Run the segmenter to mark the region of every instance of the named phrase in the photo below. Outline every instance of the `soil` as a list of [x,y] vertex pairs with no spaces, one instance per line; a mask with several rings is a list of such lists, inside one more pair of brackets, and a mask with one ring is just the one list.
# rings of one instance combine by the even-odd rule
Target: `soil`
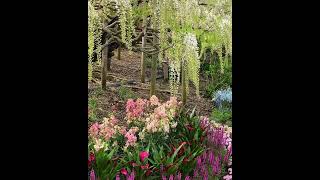
[[[98,120],[102,120],[104,116],[108,118],[108,114],[112,112],[112,106],[116,106],[117,112],[116,117],[121,120],[125,118],[125,101],[121,100],[119,93],[119,88],[123,85],[132,90],[137,97],[142,98],[149,98],[150,72],[150,67],[147,66],[146,71],[146,82],[141,84],[140,77],[140,53],[125,51],[127,50],[121,50],[121,57],[119,61],[116,56],[112,56],[111,66],[111,70],[108,72],[107,91],[101,91],[100,72],[101,67],[94,65],[93,80],[88,83],[88,91],[89,99],[94,97],[97,102],[96,113]],[[206,85],[206,81],[201,76],[200,81],[200,97],[197,99],[194,86],[190,85],[190,90],[187,101],[186,108],[191,111],[196,106],[196,114],[210,116],[213,108],[212,100],[204,97],[204,93]],[[169,83],[164,80],[162,74],[162,68],[159,66],[156,88],[161,91],[156,91],[156,95],[162,103],[163,102],[169,100],[170,94]],[[177,96],[178,100],[180,100],[181,96]]]

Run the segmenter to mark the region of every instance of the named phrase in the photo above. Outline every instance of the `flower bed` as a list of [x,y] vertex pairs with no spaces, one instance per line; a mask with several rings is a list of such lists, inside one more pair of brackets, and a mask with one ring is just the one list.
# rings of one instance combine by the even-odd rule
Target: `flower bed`
[[175,97],[171,97],[169,101],[161,103],[156,96],[152,96],[149,100],[146,99],[128,100],[126,106],[126,116],[124,125],[120,125],[118,120],[113,114],[108,118],[104,118],[104,122],[93,124],[89,129],[89,153],[88,168],[90,180],[103,180],[124,179],[128,180],[139,179],[167,179],[171,180],[178,179],[232,179],[232,149],[231,128],[214,123],[209,122],[209,118],[195,116],[193,112],[189,113],[184,112],[180,106],[181,104]]

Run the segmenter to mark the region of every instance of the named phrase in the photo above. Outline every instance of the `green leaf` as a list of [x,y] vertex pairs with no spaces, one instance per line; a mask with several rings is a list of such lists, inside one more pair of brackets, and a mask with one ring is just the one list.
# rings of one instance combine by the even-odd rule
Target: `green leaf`
[[171,163],[173,163],[173,161],[179,151],[182,147],[183,146],[186,144],[181,144],[175,151],[173,155],[168,159],[168,164]]
[[147,158],[149,162],[151,162],[153,165],[156,164],[154,161],[149,158]]
[[193,109],[190,115],[190,119],[191,118],[194,116],[195,110],[197,106],[197,104]]
[[110,160],[117,149],[115,147],[114,150],[113,148],[109,154],[108,153],[107,160]]

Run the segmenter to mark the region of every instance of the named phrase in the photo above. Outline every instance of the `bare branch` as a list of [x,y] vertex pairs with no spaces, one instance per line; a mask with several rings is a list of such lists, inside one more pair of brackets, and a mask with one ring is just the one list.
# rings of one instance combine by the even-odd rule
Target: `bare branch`
[[143,32],[140,32],[138,36],[133,39],[132,41],[134,44],[142,38],[143,34]]
[[102,50],[114,41],[116,40],[115,36],[112,36],[111,38],[106,41],[106,43],[101,46],[101,48]]
[[147,30],[152,32],[159,33],[160,33],[160,31],[152,28],[149,28],[148,26]]
[[112,23],[108,25],[107,24],[107,28],[111,28],[118,23],[120,22],[118,21],[116,21]]
[[120,34],[121,32],[120,31],[114,32],[113,32],[107,27],[105,25],[102,29],[104,30],[102,31],[106,31],[105,32],[114,36],[116,36]]

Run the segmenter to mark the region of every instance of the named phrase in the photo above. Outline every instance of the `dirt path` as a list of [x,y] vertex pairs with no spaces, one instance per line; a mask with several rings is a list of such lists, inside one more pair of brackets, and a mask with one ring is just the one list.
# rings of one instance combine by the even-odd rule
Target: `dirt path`
[[[115,105],[117,109],[117,113],[116,115],[119,119],[123,119],[125,115],[125,103],[119,96],[119,89],[121,86],[121,81],[126,80],[126,86],[131,86],[135,88],[129,88],[135,93],[136,97],[145,98],[149,98],[149,88],[148,90],[150,79],[150,69],[147,65],[146,72],[146,83],[142,84],[140,82],[140,53],[131,53],[123,50],[121,53],[121,60],[118,60],[116,56],[112,58],[110,75],[107,85],[109,85],[107,91],[102,91],[100,88],[100,78],[99,67],[94,67],[98,72],[94,72],[94,82],[89,82],[88,86],[89,92],[89,102],[91,98],[96,101],[95,112],[98,119],[102,120],[103,117],[107,117],[112,111],[112,106]],[[196,112],[201,115],[205,115],[210,116],[213,106],[211,100],[202,96],[204,89],[201,89],[206,84],[201,80],[200,85],[200,98],[196,97],[193,87],[190,87],[190,94],[189,94],[186,106],[189,109],[193,109],[196,105]],[[157,84],[155,88],[169,91],[169,84],[162,79],[157,79]],[[157,96],[162,102],[168,100],[170,97],[170,93],[166,92],[161,92],[157,91],[156,94]],[[159,69],[158,75],[161,76],[161,70]],[[179,95],[177,99],[180,99]]]

